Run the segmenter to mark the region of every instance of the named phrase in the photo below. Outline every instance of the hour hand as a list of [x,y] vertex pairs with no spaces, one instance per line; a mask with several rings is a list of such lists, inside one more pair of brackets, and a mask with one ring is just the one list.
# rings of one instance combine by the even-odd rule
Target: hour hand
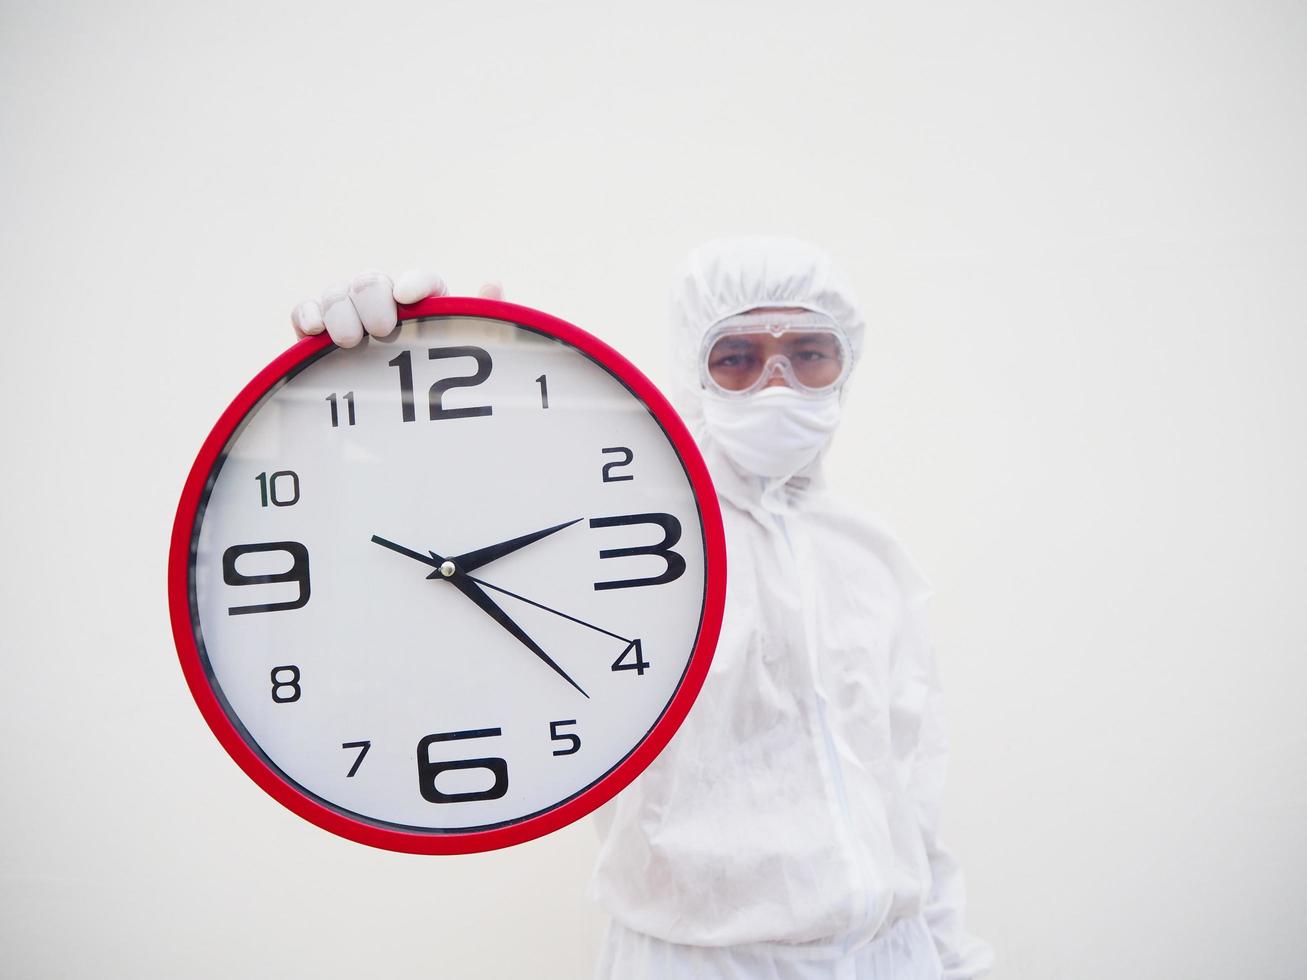
[[375,534],[370,538],[373,542],[398,553],[437,568],[441,565],[443,560],[433,553],[423,554],[383,538]]
[[457,568],[463,572],[470,572],[552,534],[578,523],[581,518],[570,521],[517,537],[451,558]]
[[[489,597],[479,585],[469,579],[459,565],[464,559],[444,559],[432,550],[426,555],[393,542],[374,534],[371,539],[375,543],[434,568],[427,578],[443,578],[465,595],[585,697],[590,697],[544,650]],[[569,525],[565,524],[524,537],[535,540]],[[514,543],[522,539],[515,539],[482,551],[514,545],[508,551],[515,550],[523,545]]]

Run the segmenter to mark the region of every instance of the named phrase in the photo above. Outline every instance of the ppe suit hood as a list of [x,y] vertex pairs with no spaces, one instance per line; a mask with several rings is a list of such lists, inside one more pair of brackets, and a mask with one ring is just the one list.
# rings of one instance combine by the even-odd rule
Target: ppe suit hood
[[721,494],[745,507],[762,506],[769,510],[785,510],[801,504],[804,498],[821,485],[820,469],[826,446],[794,472],[763,479],[732,461],[705,418],[705,404],[716,396],[702,390],[699,369],[703,341],[710,328],[723,319],[758,307],[800,307],[828,315],[848,338],[855,367],[862,351],[865,324],[852,292],[835,269],[829,255],[815,246],[790,238],[755,236],[718,239],[699,246],[689,254],[673,284],[671,297],[673,401],[700,444]]

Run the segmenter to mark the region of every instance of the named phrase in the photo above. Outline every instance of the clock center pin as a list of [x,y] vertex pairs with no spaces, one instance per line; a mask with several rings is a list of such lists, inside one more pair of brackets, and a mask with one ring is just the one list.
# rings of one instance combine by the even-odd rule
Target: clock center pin
[[440,565],[439,570],[442,576],[448,578],[453,576],[457,570],[455,565],[452,561],[446,560]]

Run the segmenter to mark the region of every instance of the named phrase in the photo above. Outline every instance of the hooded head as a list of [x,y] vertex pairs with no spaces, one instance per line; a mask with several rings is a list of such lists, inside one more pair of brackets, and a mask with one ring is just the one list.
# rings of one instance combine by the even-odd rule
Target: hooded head
[[744,237],[714,240],[691,251],[671,291],[674,394],[678,407],[709,457],[724,456],[737,471],[780,485],[797,475],[809,476],[818,466],[838,422],[844,388],[820,398],[806,397],[786,387],[769,387],[743,398],[726,399],[702,388],[700,370],[704,341],[712,327],[727,318],[754,309],[800,308],[827,315],[846,336],[855,366],[861,352],[865,325],[849,288],[834,270],[829,256],[817,247],[792,239],[769,237]]

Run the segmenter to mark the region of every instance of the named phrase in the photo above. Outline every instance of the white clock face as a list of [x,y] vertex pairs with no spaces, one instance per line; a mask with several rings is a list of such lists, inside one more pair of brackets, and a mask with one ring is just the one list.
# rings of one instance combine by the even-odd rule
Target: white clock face
[[641,743],[677,693],[698,639],[705,608],[705,541],[699,508],[682,459],[646,405],[607,369],[559,340],[498,319],[444,316],[405,321],[392,339],[343,352],[329,347],[262,398],[227,442],[195,517],[190,576],[192,630],[207,680],[241,737],[296,790],[349,817],[380,827],[433,834],[494,828],[543,814],[599,783]]

